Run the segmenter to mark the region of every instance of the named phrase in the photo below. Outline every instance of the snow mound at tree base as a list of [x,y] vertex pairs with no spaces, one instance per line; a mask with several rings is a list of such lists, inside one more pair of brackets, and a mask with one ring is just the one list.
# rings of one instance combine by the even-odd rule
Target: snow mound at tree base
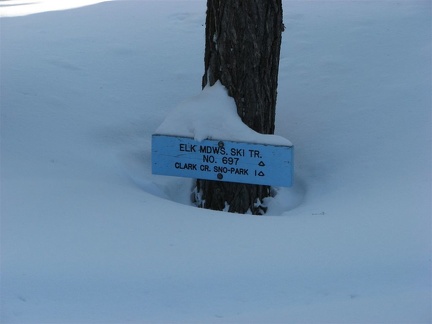
[[[124,156],[120,158],[121,167],[132,182],[143,191],[154,196],[184,205],[191,206],[191,208],[197,208],[192,201],[192,197],[195,186],[195,179],[161,176],[153,176],[148,174],[148,169],[143,167],[146,157],[140,154]],[[302,179],[296,178],[293,187],[289,188],[285,187],[272,187],[272,196],[265,199],[264,203],[268,208],[265,215],[270,216],[281,216],[300,205],[304,198],[306,192],[305,185]]]

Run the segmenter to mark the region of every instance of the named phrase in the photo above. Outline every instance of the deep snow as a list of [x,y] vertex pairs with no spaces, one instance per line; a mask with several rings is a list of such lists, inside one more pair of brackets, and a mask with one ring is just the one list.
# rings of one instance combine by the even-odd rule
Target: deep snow
[[281,56],[276,134],[291,140],[296,145],[296,179],[293,188],[275,188],[278,195],[269,202],[268,216],[258,217],[197,209],[188,204],[192,180],[151,175],[151,135],[179,103],[200,93],[203,64],[205,1],[113,1],[78,9],[37,14],[23,17],[1,18],[1,321],[6,323],[197,322],[204,323],[249,322],[431,323],[431,1],[384,1],[284,1],[285,30]]

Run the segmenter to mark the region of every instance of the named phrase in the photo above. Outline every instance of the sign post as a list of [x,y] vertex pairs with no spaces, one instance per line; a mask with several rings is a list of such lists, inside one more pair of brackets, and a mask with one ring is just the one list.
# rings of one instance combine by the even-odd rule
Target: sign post
[[270,145],[220,140],[209,140],[197,141],[191,138],[156,134],[152,136],[152,174],[176,176],[219,181],[291,187],[293,182],[293,146]]

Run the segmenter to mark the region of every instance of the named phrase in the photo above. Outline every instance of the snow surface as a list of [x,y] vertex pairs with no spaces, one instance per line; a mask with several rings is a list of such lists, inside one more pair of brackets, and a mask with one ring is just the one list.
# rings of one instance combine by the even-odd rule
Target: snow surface
[[276,134],[289,139],[296,145],[296,179],[293,188],[274,188],[278,195],[269,201],[268,216],[239,215],[193,208],[188,201],[193,180],[151,175],[151,135],[179,103],[199,94],[203,69],[205,2],[112,1],[77,9],[1,19],[1,322],[6,323],[252,323],[431,323],[431,1],[283,1],[286,30],[283,36],[276,122]]
[[110,0],[2,0],[0,3],[0,17],[10,17],[23,16],[31,14],[62,10],[77,8],[89,5],[100,3],[106,1],[112,1]]

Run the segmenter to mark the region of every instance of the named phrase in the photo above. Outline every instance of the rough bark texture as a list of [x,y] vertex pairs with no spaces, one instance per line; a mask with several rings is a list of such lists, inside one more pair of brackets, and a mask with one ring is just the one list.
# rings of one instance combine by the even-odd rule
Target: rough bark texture
[[[282,32],[284,28],[282,21],[282,5],[281,0],[207,0],[205,56],[205,72],[201,86],[212,85],[219,80],[228,90],[228,94],[235,99],[238,113],[244,123],[259,133],[268,134],[274,134],[275,111],[277,92],[278,73]],[[265,214],[265,207],[261,204],[262,199],[270,195],[270,186],[253,185],[202,180],[197,180],[197,189],[201,196],[201,207],[218,210],[224,209],[227,203],[230,212],[245,213],[249,210],[254,214]]]

